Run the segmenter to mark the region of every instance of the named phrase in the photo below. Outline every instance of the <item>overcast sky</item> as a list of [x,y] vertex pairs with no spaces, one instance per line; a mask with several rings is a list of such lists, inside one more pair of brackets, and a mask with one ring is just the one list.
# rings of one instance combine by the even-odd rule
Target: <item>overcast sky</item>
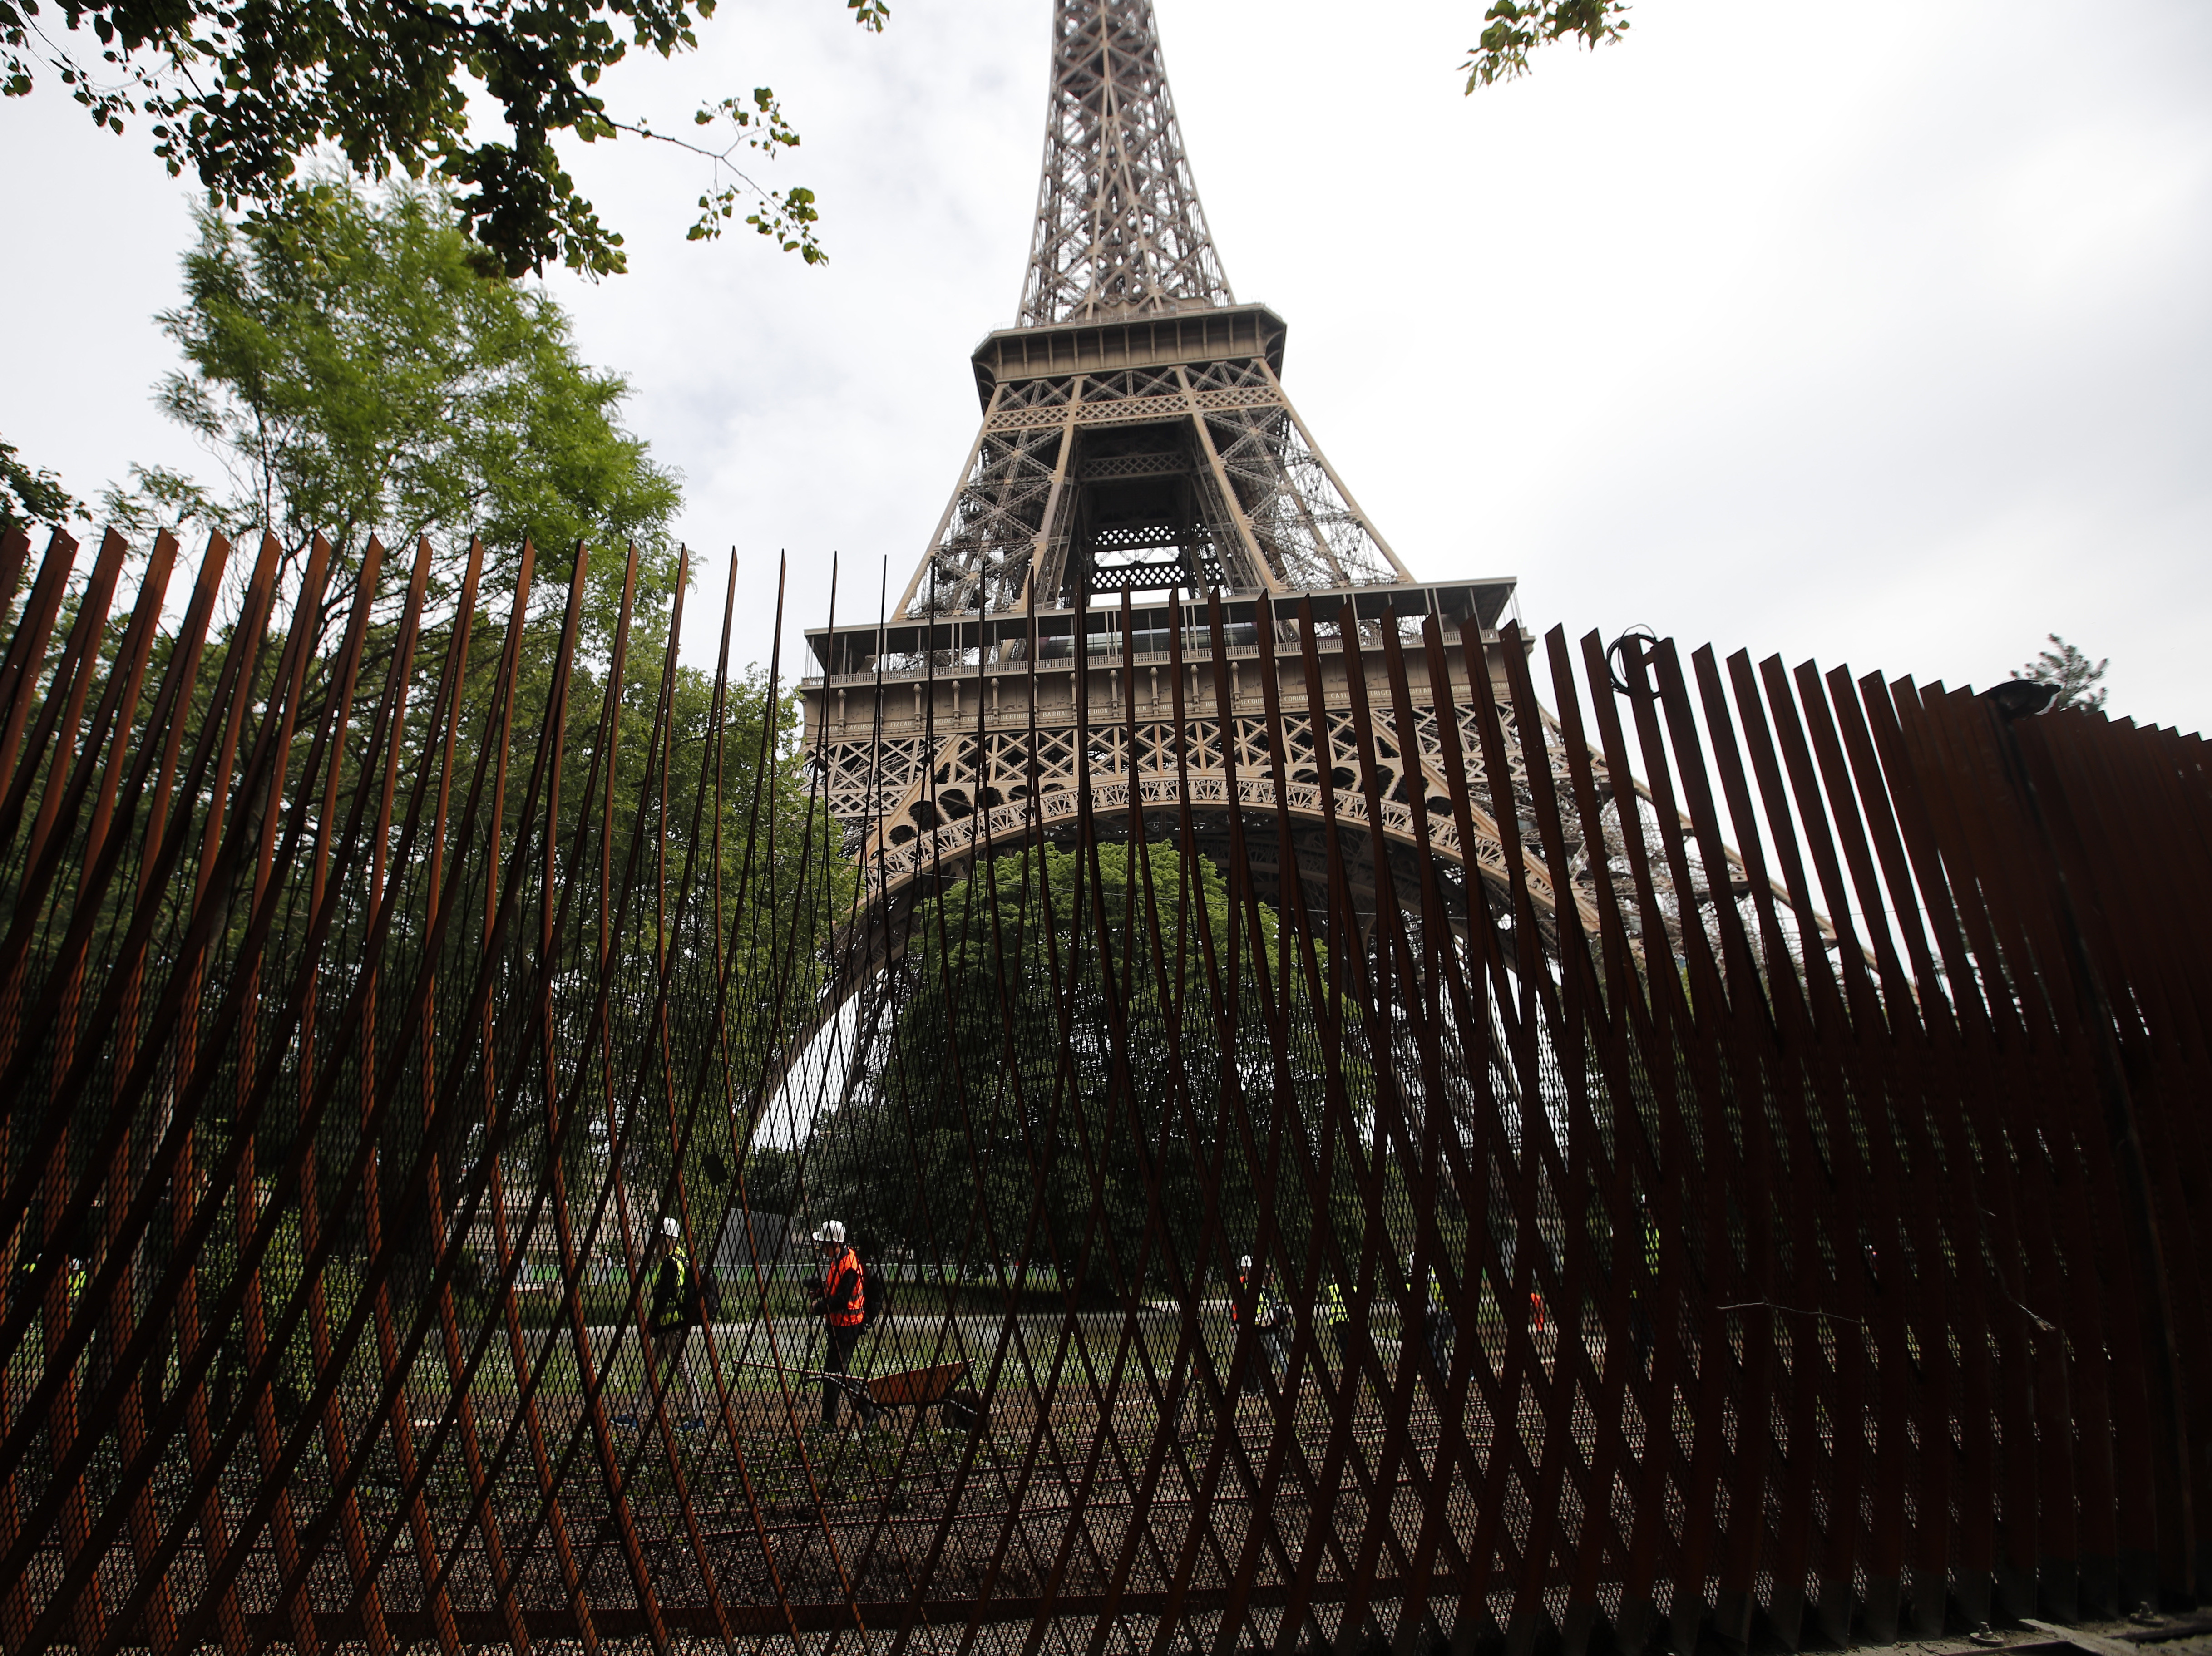
[[[2055,630],[2111,660],[2113,712],[2212,729],[2212,19],[2208,0],[1644,0],[1622,45],[1540,54],[1534,78],[1462,98],[1457,67],[1479,27],[1479,0],[1158,0],[1168,62],[1197,180],[1237,297],[1272,304],[1291,325],[1285,381],[1320,445],[1400,555],[1423,579],[1516,574],[1524,622],[1612,634],[1638,622],[1683,640],[1978,685],[2002,677]],[[728,548],[743,560],[740,657],[765,656],[778,549],[793,563],[793,628],[822,620],[832,551],[844,557],[841,619],[872,617],[885,561],[895,597],[954,488],[978,415],[966,353],[1014,316],[1036,192],[1049,0],[896,0],[888,34],[862,35],[837,0],[725,0],[693,58],[624,68],[610,83],[614,112],[677,126],[695,100],[772,82],[806,143],[763,177],[818,191],[831,264],[810,270],[747,234],[708,246],[683,241],[700,166],[630,143],[580,151],[574,170],[631,246],[633,273],[596,287],[556,276],[586,357],[631,377],[628,422],[687,478],[682,532],[709,557],[702,590],[717,597]],[[175,299],[190,196],[151,160],[143,132],[106,138],[50,87],[0,108],[0,213],[9,228],[0,433],[87,496],[138,460],[210,468],[149,401],[175,355],[150,318]]]

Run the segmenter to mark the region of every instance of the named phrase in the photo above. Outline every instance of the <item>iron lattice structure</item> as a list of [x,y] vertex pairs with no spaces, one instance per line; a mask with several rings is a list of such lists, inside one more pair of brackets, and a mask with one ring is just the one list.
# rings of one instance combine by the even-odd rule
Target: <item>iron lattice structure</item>
[[1150,5],[1057,3],[1044,164],[1030,263],[1020,306],[1024,327],[1234,303],[1206,227],[1175,114]]
[[[1242,731],[1226,605],[1207,606],[1204,670],[1169,734],[1174,792],[1082,787],[1065,822],[1028,822],[920,879],[867,1029],[815,1013],[868,938],[866,896],[822,837],[822,772],[799,798],[756,780],[785,738],[676,659],[681,621],[634,606],[586,653],[586,555],[540,601],[526,549],[512,591],[426,612],[427,546],[407,576],[260,548],[217,624],[231,549],[214,540],[175,624],[162,622],[179,548],[106,543],[87,572],[58,535],[26,587],[27,541],[0,543],[0,1228],[11,1290],[0,1321],[0,1640],[11,1650],[715,1641],[914,1650],[1620,1649],[1928,1637],[1963,1622],[2197,1601],[2212,1465],[2209,891],[2212,777],[2202,741],[2075,713],[2012,723],[1971,693],[1655,646],[1613,682],[1597,640],[1546,639],[1558,711],[1540,715],[1522,642],[1461,623],[1462,681],[1436,617],[1369,644],[1347,604],[1327,643],[1310,602],[1286,661],[1261,627],[1256,734],[1194,768],[1200,721]],[[860,1356],[888,1418],[817,1432],[819,1342],[791,1238],[838,1212],[893,1296]],[[721,1284],[718,1305],[680,1341],[661,1334],[648,1240],[664,1215]],[[1482,814],[1508,852],[1494,878],[1463,878],[1437,845]],[[1394,817],[1394,755],[1420,751],[1429,797]],[[1582,861],[1589,899],[1547,907],[1536,872]],[[987,798],[982,708],[952,786]],[[1335,764],[1296,777],[1299,730],[1326,730]]]
[[[1191,187],[1146,4],[1061,0],[1040,231],[1022,321],[975,354],[984,428],[928,555],[886,618],[813,632],[803,735],[780,727],[780,659],[759,693],[678,666],[684,621],[582,550],[544,584],[527,547],[493,593],[480,547],[446,568],[212,540],[180,610],[169,598],[181,548],[0,541],[0,1645],[11,1651],[648,1643],[938,1652],[1620,1653],[1925,1637],[1980,1620],[2197,1601],[2212,1500],[2212,972],[2205,960],[2212,785],[2202,741],[2076,713],[2023,721],[1941,686],[1546,638],[1556,713],[1539,706],[1505,580],[1414,583],[1328,469],[1280,388],[1281,321],[1230,296]],[[890,1307],[859,1338],[856,1379],[829,1377],[805,1235],[844,1219]],[[655,1251],[664,1222],[719,1293],[695,1297]],[[884,1419],[823,1428],[857,1386]]]
[[[1030,785],[1044,795],[1040,822],[1064,823],[1079,805],[1079,731],[1094,729],[1103,747],[1082,758],[1094,783],[1158,801],[1177,785],[1168,759],[1170,708],[1197,701],[1205,646],[1196,599],[1218,591],[1231,604],[1228,658],[1242,716],[1219,729],[1198,713],[1196,787],[1218,802],[1224,756],[1254,740],[1261,694],[1255,628],[1292,646],[1299,597],[1319,601],[1321,638],[1333,638],[1338,601],[1349,595],[1370,641],[1401,619],[1433,614],[1447,623],[1449,670],[1465,676],[1456,623],[1469,617],[1492,629],[1511,600],[1511,579],[1417,584],[1328,462],[1281,385],[1285,324],[1264,306],[1237,305],[1213,249],[1177,125],[1150,0],[1057,0],[1042,185],[1019,326],[988,336],[971,359],[984,416],[958,488],[887,620],[811,634],[818,676],[805,682],[809,747],[826,772],[827,800],[872,892],[875,943],[842,993],[860,993],[893,953],[909,883],[926,865],[963,865],[988,833],[1012,831]],[[1436,786],[1434,739],[1398,765],[1393,820],[1401,849],[1412,846],[1404,811]],[[1486,820],[1468,846],[1442,829],[1443,853],[1501,879],[1505,851]],[[1322,745],[1302,725],[1295,808],[1311,830]],[[988,826],[964,792],[939,786],[973,760],[981,765]],[[1352,693],[1332,652],[1332,707],[1347,718]],[[1122,661],[1139,692],[1123,719]],[[988,704],[972,737],[965,710]]]
[[1264,306],[1237,306],[1209,234],[1176,121],[1150,0],[1056,0],[1042,181],[1018,325],[990,337],[973,358],[985,418],[957,489],[896,611],[902,617],[1066,609],[1104,592],[1220,589],[1238,595],[1411,583],[1411,577],[1328,465],[1279,384],[1285,327]]

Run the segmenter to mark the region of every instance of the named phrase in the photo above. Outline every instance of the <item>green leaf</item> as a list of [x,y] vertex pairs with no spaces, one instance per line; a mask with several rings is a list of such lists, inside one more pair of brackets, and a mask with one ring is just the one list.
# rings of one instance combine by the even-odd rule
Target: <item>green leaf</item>
[[[635,44],[665,56],[697,49],[695,18],[714,16],[714,5],[670,0],[584,0],[517,9],[503,0],[462,0],[426,7],[415,0],[351,0],[344,6],[242,7],[196,0],[126,8],[116,0],[68,0],[63,10],[72,29],[84,22],[103,48],[95,64],[58,50],[51,58],[61,87],[103,127],[118,133],[139,108],[161,118],[154,153],[173,176],[189,166],[212,196],[228,202],[275,202],[304,155],[338,154],[356,179],[440,175],[469,188],[463,203],[469,231],[513,275],[557,262],[600,276],[625,269],[620,239],[558,162],[557,140],[565,134],[592,143],[619,134],[594,89]],[[769,154],[799,141],[764,87],[740,124],[767,129],[754,147]],[[21,46],[35,0],[0,0],[0,45]],[[34,84],[28,58],[0,54],[0,94],[27,96]],[[848,0],[848,9],[867,27],[879,29],[889,11],[880,0]],[[471,78],[490,108],[483,130],[471,124]],[[711,126],[715,113],[700,109],[694,125]]]

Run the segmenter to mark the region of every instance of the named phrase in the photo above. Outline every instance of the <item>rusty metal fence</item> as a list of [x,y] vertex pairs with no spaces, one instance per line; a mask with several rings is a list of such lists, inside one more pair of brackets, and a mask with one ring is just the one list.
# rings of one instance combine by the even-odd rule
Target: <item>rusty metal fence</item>
[[[818,809],[779,686],[678,667],[680,625],[580,552],[547,595],[527,549],[486,595],[480,549],[443,585],[431,566],[211,543],[185,591],[176,545],[32,548],[19,533],[0,552],[7,655],[0,664],[0,1641],[8,1650],[798,1641],[825,1649],[1590,1651],[1893,1640],[2008,1617],[2196,1603],[2212,1552],[2212,783],[2201,740],[2077,713],[2016,719],[1966,692],[1649,649],[1312,616],[1258,633],[1265,701],[1219,791],[1185,786],[1010,835],[884,902]],[[827,1218],[849,1224],[873,1288],[844,1381],[811,1291]],[[1286,778],[1285,723],[1320,718],[1324,649],[1351,665],[1330,767]],[[1233,709],[1225,652],[1200,640],[1172,743]],[[1504,848],[1496,867],[1437,854],[1431,833],[1474,846],[1479,822]],[[1440,763],[1391,768],[1428,720]]]

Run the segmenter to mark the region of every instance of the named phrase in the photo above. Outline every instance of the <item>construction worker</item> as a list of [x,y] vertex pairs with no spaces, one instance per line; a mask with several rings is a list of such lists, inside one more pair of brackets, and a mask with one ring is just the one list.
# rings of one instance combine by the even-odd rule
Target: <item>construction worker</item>
[[1264,1270],[1255,1269],[1252,1255],[1241,1256],[1231,1312],[1233,1325],[1241,1322],[1249,1311],[1259,1339],[1261,1361],[1246,1370],[1244,1390],[1263,1394],[1286,1372],[1294,1319],[1290,1307],[1268,1282]]
[[[75,1319],[88,1282],[89,1273],[88,1261],[73,1247],[64,1265],[64,1304],[62,1316],[65,1322]],[[92,1367],[90,1383],[96,1387],[104,1379],[104,1373],[96,1358]],[[99,1350],[96,1338],[93,1350]]]
[[1295,1325],[1293,1312],[1263,1271],[1261,1276],[1255,1313],[1256,1324],[1272,1379],[1279,1383],[1287,1374],[1291,1346]]
[[[1254,1260],[1250,1254],[1240,1256],[1230,1305],[1232,1344],[1247,1316],[1256,1314],[1254,1301]],[[1257,1394],[1263,1390],[1262,1371],[1258,1364],[1249,1367],[1244,1376],[1243,1391]]]
[[1318,1325],[1328,1332],[1344,1371],[1348,1374],[1353,1364],[1352,1319],[1339,1282],[1332,1276],[1322,1282],[1316,1300],[1316,1311]]
[[[1218,1374],[1222,1371],[1215,1357],[1220,1348],[1218,1301],[1200,1297],[1196,1308],[1200,1325],[1195,1349],[1187,1349],[1178,1341],[1172,1368],[1167,1379],[1162,1401],[1162,1428],[1171,1438],[1180,1441],[1206,1430],[1207,1405],[1204,1403],[1200,1376],[1200,1369]],[[1228,1302],[1231,1347],[1241,1315],[1240,1302],[1245,1269],[1240,1269]],[[1191,1402],[1194,1393],[1201,1396],[1194,1422]]]
[[1448,1373],[1451,1350],[1455,1338],[1455,1325],[1444,1301],[1440,1279],[1433,1265],[1427,1270],[1425,1285],[1416,1271],[1416,1256],[1409,1253],[1407,1259],[1407,1289],[1421,1313],[1421,1322],[1429,1351],[1439,1373]]
[[[840,1221],[831,1218],[811,1233],[823,1266],[823,1276],[811,1292],[824,1322],[826,1350],[822,1392],[822,1426],[825,1431],[836,1427],[840,1398],[848,1387],[834,1377],[851,1374],[850,1362],[865,1322],[865,1271],[857,1253],[848,1245],[846,1226]],[[851,1398],[864,1426],[873,1422],[878,1410],[863,1386],[852,1387]]]
[[661,1374],[664,1393],[672,1389],[676,1377],[682,1380],[689,1407],[682,1429],[696,1431],[703,1422],[697,1386],[683,1357],[689,1331],[699,1319],[696,1312],[700,1295],[697,1275],[684,1247],[678,1218],[670,1215],[662,1219],[659,1264],[655,1277],[649,1320],[657,1365]]
[[1631,1301],[1631,1334],[1639,1371],[1649,1372],[1655,1341],[1655,1327],[1652,1314],[1660,1264],[1661,1238],[1645,1199],[1639,1196],[1637,1202],[1637,1216],[1643,1234],[1644,1275],[1632,1289]]

